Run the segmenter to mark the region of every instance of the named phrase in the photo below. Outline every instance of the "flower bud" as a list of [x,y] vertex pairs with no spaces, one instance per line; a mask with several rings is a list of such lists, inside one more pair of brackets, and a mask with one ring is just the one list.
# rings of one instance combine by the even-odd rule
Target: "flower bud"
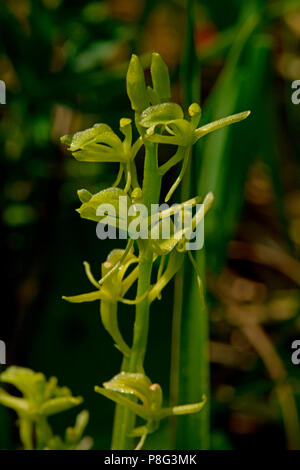
[[136,55],[132,55],[129,65],[126,78],[127,86],[127,93],[131,103],[132,109],[139,112],[143,110],[149,106],[149,101],[148,96],[143,69],[139,59]]
[[171,95],[169,74],[167,66],[161,57],[158,53],[152,53],[151,71],[152,81],[154,90],[160,99],[161,102],[165,102],[169,101]]

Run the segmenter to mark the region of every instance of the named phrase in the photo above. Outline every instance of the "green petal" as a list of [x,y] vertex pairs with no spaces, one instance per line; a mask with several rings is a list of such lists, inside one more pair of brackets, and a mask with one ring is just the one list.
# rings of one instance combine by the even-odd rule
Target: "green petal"
[[154,92],[157,94],[161,102],[169,101],[171,94],[169,72],[167,66],[161,57],[158,53],[153,53],[152,55],[151,70],[151,74]]
[[151,404],[151,392],[150,388],[152,384],[149,378],[143,374],[135,373],[131,373],[121,372],[112,378],[110,381],[103,384],[105,388],[116,392],[134,395],[141,400],[143,404],[148,408]]
[[[82,218],[99,222],[104,218],[109,217],[110,225],[114,226],[118,226],[118,219],[120,214],[123,215],[123,219],[127,215],[127,211],[125,203],[127,203],[127,208],[129,208],[131,201],[128,195],[124,191],[119,188],[109,188],[95,194],[90,198],[88,202],[82,204],[80,208],[77,210]],[[97,210],[99,206],[105,204],[110,204],[114,210],[112,214],[104,215],[103,216],[97,215]],[[122,195],[125,199],[121,200],[120,198]]]
[[0,376],[0,380],[3,382],[8,383],[13,385],[21,391],[25,397],[30,399],[35,402],[41,402],[43,398],[45,392],[46,386],[46,380],[45,376],[41,373],[37,373],[27,368],[19,367],[15,366],[11,366],[3,372]]
[[[119,329],[117,311],[117,302],[110,302],[102,301],[100,305],[101,320],[104,326],[107,331],[111,336],[115,343],[117,348],[121,351],[124,356],[129,357],[130,355],[130,349],[125,342]],[[112,292],[111,295],[114,296],[116,292]]]
[[195,140],[196,141],[200,138],[210,133],[227,126],[241,121],[245,119],[249,116],[251,112],[250,111],[247,111],[240,113],[229,116],[210,123],[203,126],[195,130]]
[[145,410],[144,406],[140,405],[118,392],[116,392],[97,386],[95,386],[94,390],[96,391],[94,392],[101,394],[106,397],[118,404],[119,404],[127,408],[133,412],[137,415],[146,420],[148,419],[148,415],[146,411]]
[[193,137],[193,128],[190,122],[184,119],[175,119],[165,124],[165,130],[169,132],[169,135],[155,133],[155,125],[147,129],[146,135],[147,139],[152,142],[157,143],[173,144],[174,145],[185,146],[191,145]]
[[96,123],[92,128],[89,128],[83,131],[78,132],[73,135],[72,140],[70,146],[70,150],[73,152],[80,150],[92,144],[103,143],[110,145],[119,145],[121,142],[117,135],[116,135],[108,125],[104,124],[100,124]]
[[186,146],[190,144],[192,139],[193,133],[193,129],[190,123],[190,122],[187,121],[183,119],[176,119],[168,124],[167,129],[170,130],[173,135],[177,137],[178,145],[181,145]]
[[203,396],[203,398],[201,402],[190,404],[185,405],[175,406],[171,408],[163,408],[158,415],[160,417],[157,419],[162,419],[169,416],[174,415],[178,416],[179,415],[193,414],[196,413],[200,412],[204,406],[207,400],[205,396]]
[[25,415],[30,413],[30,406],[28,401],[23,398],[15,397],[9,394],[5,391],[2,389],[0,389],[0,404],[15,410],[17,413],[21,414],[25,414]]
[[40,408],[40,414],[48,416],[54,414],[67,410],[76,406],[77,406],[83,402],[83,398],[81,397],[74,397],[68,396],[70,397],[60,397],[51,399],[44,403]]
[[93,162],[117,162],[126,161],[127,159],[124,153],[122,143],[118,136],[117,136],[107,124],[96,124],[91,128],[78,132],[71,136],[65,136],[62,138],[62,142],[68,145],[70,150],[75,158],[80,161]]
[[149,107],[142,112],[140,118],[140,123],[142,126],[147,128],[162,124],[166,125],[167,124],[177,119],[183,119],[184,116],[182,108],[176,103],[163,103],[155,106]]
[[62,299],[66,300],[69,302],[74,303],[78,303],[89,302],[101,299],[102,295],[100,290],[96,291],[94,291],[89,293],[73,296],[63,296]]

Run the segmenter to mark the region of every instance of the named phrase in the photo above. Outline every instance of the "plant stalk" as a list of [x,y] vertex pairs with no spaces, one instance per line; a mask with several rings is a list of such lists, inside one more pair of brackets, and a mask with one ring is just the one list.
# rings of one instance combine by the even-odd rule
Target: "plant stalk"
[[[149,301],[147,297],[144,300],[136,305],[136,314],[133,335],[133,342],[130,357],[123,360],[122,367],[122,371],[131,372],[143,372],[143,364],[147,345],[149,325]],[[155,204],[159,202],[161,186],[161,177],[158,172],[157,149],[157,144],[145,143],[145,158],[143,184],[143,195],[144,203],[150,214],[151,208],[151,204]],[[134,425],[135,419],[135,415],[129,410],[117,404],[114,425],[112,449],[127,450],[132,448],[133,439],[128,437],[128,434]],[[150,288],[153,262],[153,255],[147,246],[147,241],[144,243],[140,244],[139,261],[139,271],[137,291],[137,297],[141,296]]]

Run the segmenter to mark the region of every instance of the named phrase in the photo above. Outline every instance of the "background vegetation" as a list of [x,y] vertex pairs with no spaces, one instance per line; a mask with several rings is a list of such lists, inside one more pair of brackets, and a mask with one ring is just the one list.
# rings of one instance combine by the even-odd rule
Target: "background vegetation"
[[[105,122],[117,128],[120,115],[130,115],[124,84],[126,70],[132,51],[141,55],[146,69],[153,50],[159,52],[170,67],[172,82],[172,100],[186,105],[199,99],[204,111],[203,122],[247,109],[253,111],[247,122],[219,131],[203,140],[197,147],[186,187],[203,195],[212,189],[216,201],[206,220],[206,246],[197,259],[201,271],[207,273],[207,309],[210,321],[211,432],[202,446],[216,449],[245,448],[299,448],[300,442],[297,409],[300,405],[300,368],[291,364],[291,342],[300,336],[299,286],[300,282],[300,202],[299,139],[300,107],[291,103],[291,82],[300,78],[300,0],[226,0],[202,0],[185,2],[180,0],[108,0],[104,1],[62,0],[8,0],[0,5],[0,78],[7,84],[7,104],[0,107],[1,246],[3,265],[2,300],[0,338],[7,343],[9,364],[18,364],[58,376],[60,384],[69,386],[75,395],[83,395],[91,416],[88,432],[95,440],[94,448],[109,448],[114,405],[94,393],[93,386],[109,378],[119,367],[119,352],[111,349],[111,341],[100,323],[97,308],[94,304],[71,305],[62,301],[60,296],[83,292],[88,285],[82,266],[82,260],[90,260],[95,273],[115,243],[97,240],[94,224],[80,220],[74,211],[78,204],[76,190],[82,186],[97,192],[113,181],[116,169],[114,165],[81,164],[73,160],[60,145],[59,136],[89,127],[96,122]],[[181,355],[179,378],[179,399],[189,401],[204,386],[207,372],[197,353],[201,339],[197,335],[205,330],[193,279],[186,272],[183,299],[177,298],[175,304],[183,306],[180,328],[173,330],[173,343],[180,340],[176,332],[181,331]],[[170,378],[173,288],[169,287],[152,312],[149,346],[146,364],[148,375],[168,390]],[[193,418],[181,418],[178,423],[177,446],[198,448],[198,425]],[[14,416],[0,406],[0,448],[17,448]],[[168,435],[166,424],[146,442],[151,447],[168,449],[176,434]],[[74,413],[69,411],[55,421],[58,432],[74,420]],[[127,309],[124,305],[123,327],[130,332]],[[177,173],[177,168],[170,174],[171,182]],[[176,278],[177,288],[184,280]]]

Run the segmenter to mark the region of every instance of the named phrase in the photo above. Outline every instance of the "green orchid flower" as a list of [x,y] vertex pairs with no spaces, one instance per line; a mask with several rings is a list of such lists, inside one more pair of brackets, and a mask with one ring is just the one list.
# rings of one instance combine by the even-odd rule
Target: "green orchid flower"
[[[95,391],[112,400],[118,404],[124,406],[146,421],[145,425],[134,428],[130,433],[131,436],[140,436],[141,438],[136,448],[137,451],[142,447],[148,434],[154,432],[159,426],[160,421],[165,418],[174,415],[180,415],[196,413],[202,410],[207,398],[202,397],[202,402],[165,408],[163,406],[163,396],[161,388],[159,384],[153,384],[146,375],[139,373],[133,373],[121,372],[114,377],[108,382],[103,383],[103,387],[95,386]],[[131,400],[133,396],[136,400]]]
[[[184,247],[188,240],[188,236],[190,232],[195,230],[202,220],[205,215],[211,207],[213,203],[213,195],[210,191],[205,197],[201,206],[188,224],[182,227],[180,222],[180,229],[176,230],[171,218],[171,216],[178,217],[181,222],[184,220],[184,212],[191,209],[198,204],[200,204],[201,198],[197,196],[180,204],[175,205],[156,214],[151,218],[152,226],[152,235],[149,240],[149,246],[153,252],[159,255],[165,255],[169,253],[175,248],[179,251],[185,251]],[[167,238],[162,238],[161,235],[163,231],[163,225],[167,218],[167,223],[170,223],[170,236]],[[152,236],[154,231],[160,235],[157,237]]]
[[159,167],[159,171],[160,175],[164,175],[168,170],[182,160],[183,164],[179,175],[170,189],[165,199],[166,203],[170,199],[173,194],[182,180],[189,162],[192,146],[201,138],[210,133],[227,126],[241,121],[249,117],[250,111],[239,113],[213,122],[198,128],[197,126],[201,117],[201,108],[197,103],[193,103],[188,109],[190,120],[184,119],[183,110],[177,103],[163,103],[146,108],[140,115],[139,122],[140,126],[146,129],[144,138],[154,143],[177,145],[178,148],[174,155],[163,165]]
[[86,261],[84,264],[85,270],[88,278],[93,285],[98,289],[90,293],[67,297],[63,295],[63,299],[73,303],[92,302],[90,301],[100,300],[100,314],[103,325],[113,339],[117,348],[127,357],[130,353],[130,349],[123,339],[119,329],[117,315],[117,306],[118,302],[126,304],[135,304],[146,298],[148,292],[139,298],[132,300],[124,298],[125,294],[134,283],[138,276],[138,269],[137,267],[127,275],[126,274],[130,266],[138,263],[138,258],[132,253],[132,242],[129,242],[125,250],[118,249],[111,252],[108,256],[106,261],[102,265],[102,277],[98,282],[94,277],[91,271],[90,266]]
[[[184,228],[172,233],[168,239],[151,239],[150,244],[151,248],[156,255],[161,255],[160,263],[156,282],[152,287],[149,293],[149,303],[151,304],[156,298],[160,299],[162,291],[182,267],[186,253],[187,253],[195,272],[201,300],[204,304],[203,286],[198,267],[193,258],[190,250],[186,248],[189,240],[187,231],[194,231],[201,222],[213,203],[213,197],[212,193],[208,193],[203,202],[201,207],[192,218],[191,223],[191,229]],[[169,217],[177,211],[183,211],[187,205],[191,208],[194,205],[200,203],[200,198],[196,197],[177,206],[175,209],[171,208],[157,214],[163,221],[165,217]],[[167,254],[169,256],[167,265],[164,271],[164,266]]]
[[67,146],[76,160],[84,162],[116,162],[120,163],[119,171],[114,186],[118,185],[124,172],[125,174],[126,182],[125,189],[126,193],[130,189],[133,177],[136,181],[136,171],[134,161],[135,156],[142,145],[142,140],[140,136],[133,145],[132,142],[132,128],[131,119],[125,118],[120,119],[120,130],[124,137],[123,141],[116,135],[108,125],[97,123],[91,128],[76,133],[72,135],[66,135],[61,138],[61,142]]
[[[123,215],[127,214],[127,208],[132,204],[132,200],[125,191],[119,188],[114,187],[103,190],[93,195],[84,189],[79,190],[78,193],[79,198],[82,204],[77,210],[81,218],[91,220],[99,223],[105,219],[105,223],[111,226],[116,227],[122,226]],[[107,204],[109,208],[113,207],[115,211],[115,215],[109,217],[106,215],[105,208]],[[103,210],[99,211],[100,205]]]
[[0,403],[14,410],[18,415],[19,421],[20,437],[25,449],[33,449],[34,445],[33,436],[36,435],[37,446],[41,449],[45,447],[49,440],[53,437],[52,432],[47,420],[49,416],[65,411],[82,403],[83,399],[80,397],[73,397],[71,391],[66,387],[58,387],[56,378],[52,377],[47,381],[45,377],[42,373],[38,373],[26,368],[12,366],[0,374],[0,381],[13,385],[22,393],[23,397],[17,397],[10,394],[0,388]]

